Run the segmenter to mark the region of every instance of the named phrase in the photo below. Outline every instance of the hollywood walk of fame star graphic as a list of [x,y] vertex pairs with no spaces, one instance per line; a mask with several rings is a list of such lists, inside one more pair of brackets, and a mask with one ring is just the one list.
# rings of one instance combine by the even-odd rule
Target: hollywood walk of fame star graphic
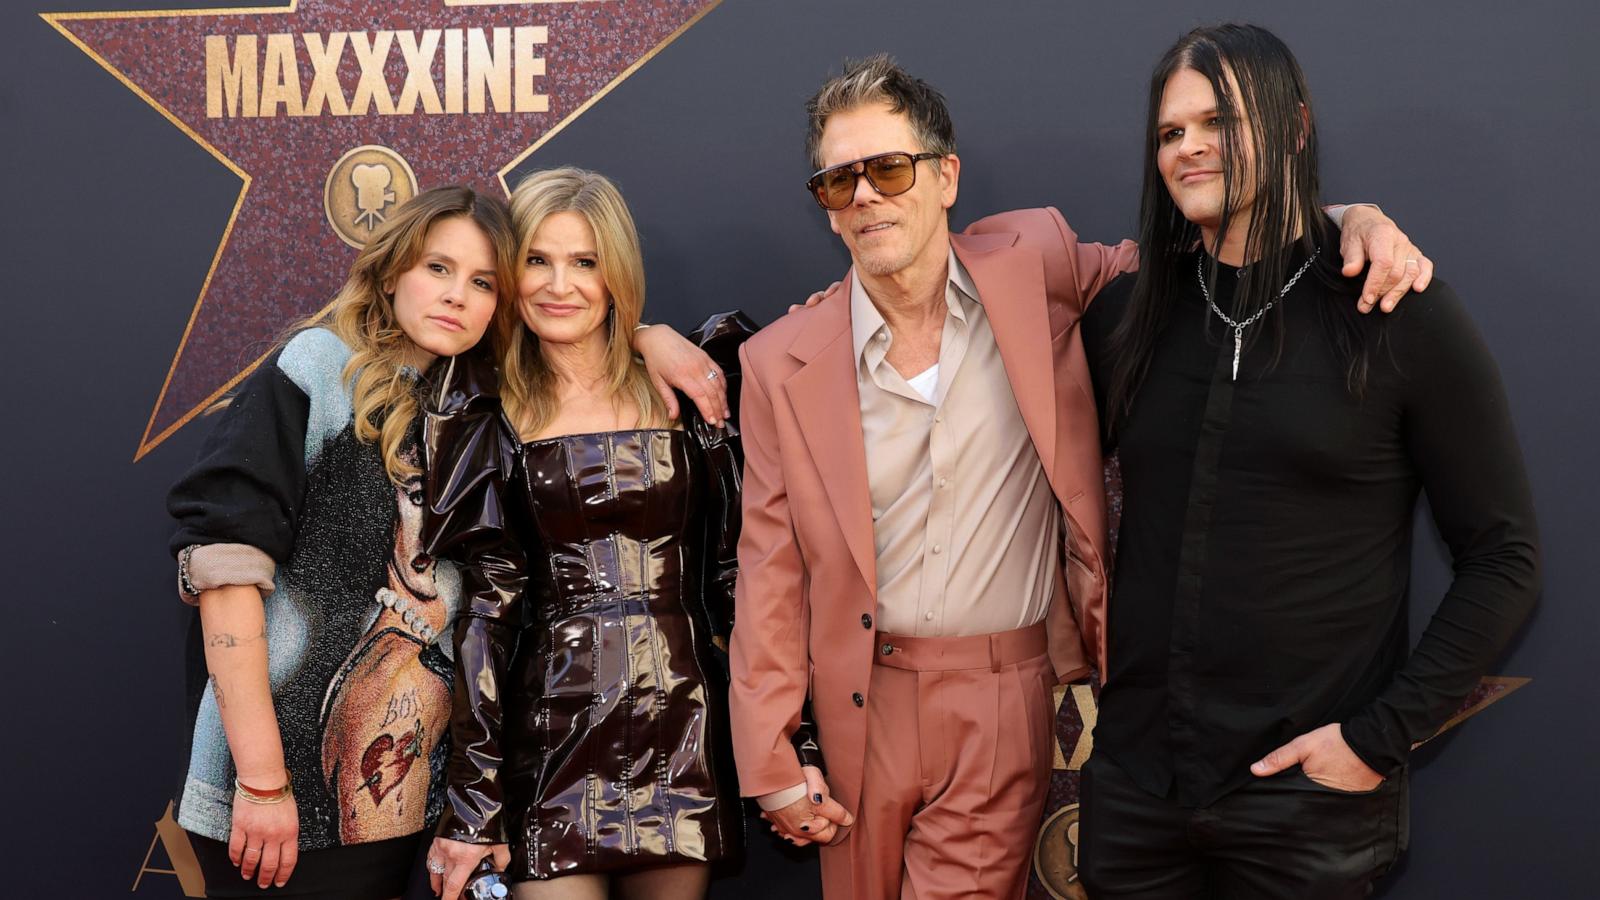
[[[462,182],[482,191],[506,191],[505,175],[718,4],[720,0],[294,0],[276,7],[41,14],[44,19],[241,179],[240,191],[136,452],[136,461],[249,373],[288,324],[323,309],[337,290],[355,253],[330,227],[323,194],[330,169],[349,151],[369,144],[389,148],[410,165],[420,189]],[[319,115],[289,116],[287,105],[253,118],[207,115],[206,37],[255,35],[263,46],[268,35],[308,36],[329,47],[336,34],[350,35],[336,70],[346,100],[361,92],[358,43],[371,54],[382,31],[393,31],[416,47],[428,30],[531,27],[547,28],[537,49],[546,67],[535,88],[549,99],[544,112],[429,113],[420,102],[411,114],[379,115],[386,98],[370,97],[365,114],[333,115],[331,102]],[[409,70],[400,40],[392,40],[385,58],[383,85],[391,101],[403,96]],[[317,75],[303,52],[296,60],[302,92]],[[438,52],[430,67],[435,85],[447,84],[445,53]]]

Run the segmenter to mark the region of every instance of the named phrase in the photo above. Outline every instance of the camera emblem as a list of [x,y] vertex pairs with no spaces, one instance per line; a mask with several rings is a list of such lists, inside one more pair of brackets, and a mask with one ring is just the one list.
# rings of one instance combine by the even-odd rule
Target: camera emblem
[[363,145],[346,152],[332,167],[325,182],[324,205],[328,221],[337,235],[353,247],[362,248],[372,233],[394,209],[418,193],[416,177],[408,163],[392,149],[378,145]]

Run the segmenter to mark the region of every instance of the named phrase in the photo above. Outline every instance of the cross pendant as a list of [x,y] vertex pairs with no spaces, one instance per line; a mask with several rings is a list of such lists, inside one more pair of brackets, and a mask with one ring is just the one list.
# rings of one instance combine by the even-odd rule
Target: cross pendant
[[1232,380],[1236,381],[1241,356],[1242,338],[1242,328],[1234,328],[1234,351],[1232,371]]

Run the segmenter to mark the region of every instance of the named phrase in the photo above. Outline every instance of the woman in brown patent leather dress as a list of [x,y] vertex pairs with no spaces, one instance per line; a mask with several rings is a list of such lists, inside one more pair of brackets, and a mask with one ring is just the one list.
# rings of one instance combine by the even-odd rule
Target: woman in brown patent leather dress
[[[727,739],[725,660],[718,658],[731,625],[740,460],[734,431],[709,425],[684,403],[685,420],[673,422],[625,340],[641,318],[643,265],[632,218],[611,182],[582,170],[560,169],[531,175],[512,195],[513,216],[525,241],[519,303],[522,323],[501,362],[499,399],[482,360],[457,359],[428,422],[430,537],[434,551],[468,561],[467,610],[456,636],[458,674],[447,802],[434,852],[447,900],[473,864],[506,841],[515,898],[605,897],[613,885],[626,897],[697,898],[706,893],[710,863],[740,852],[744,828]],[[708,321],[701,343],[730,372],[736,347],[752,329],[741,315]]]

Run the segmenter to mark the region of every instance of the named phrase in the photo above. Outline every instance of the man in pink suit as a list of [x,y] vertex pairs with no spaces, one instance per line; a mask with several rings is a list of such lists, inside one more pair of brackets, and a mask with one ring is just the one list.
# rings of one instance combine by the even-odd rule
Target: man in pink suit
[[[852,65],[813,97],[808,145],[819,172],[808,185],[852,255],[852,271],[816,305],[781,318],[743,346],[741,412],[746,468],[730,706],[742,794],[755,797],[786,838],[822,843],[823,890],[829,898],[1019,897],[1046,795],[1053,737],[1052,686],[1084,678],[1105,661],[1106,529],[1097,416],[1077,324],[1089,300],[1109,279],[1136,266],[1135,244],[1082,244],[1054,208],[993,215],[954,235],[947,224],[961,174],[948,113],[937,91],[880,57]],[[789,741],[809,695],[829,773],[802,769]],[[1410,246],[1374,209],[1361,214],[1368,247]]]

